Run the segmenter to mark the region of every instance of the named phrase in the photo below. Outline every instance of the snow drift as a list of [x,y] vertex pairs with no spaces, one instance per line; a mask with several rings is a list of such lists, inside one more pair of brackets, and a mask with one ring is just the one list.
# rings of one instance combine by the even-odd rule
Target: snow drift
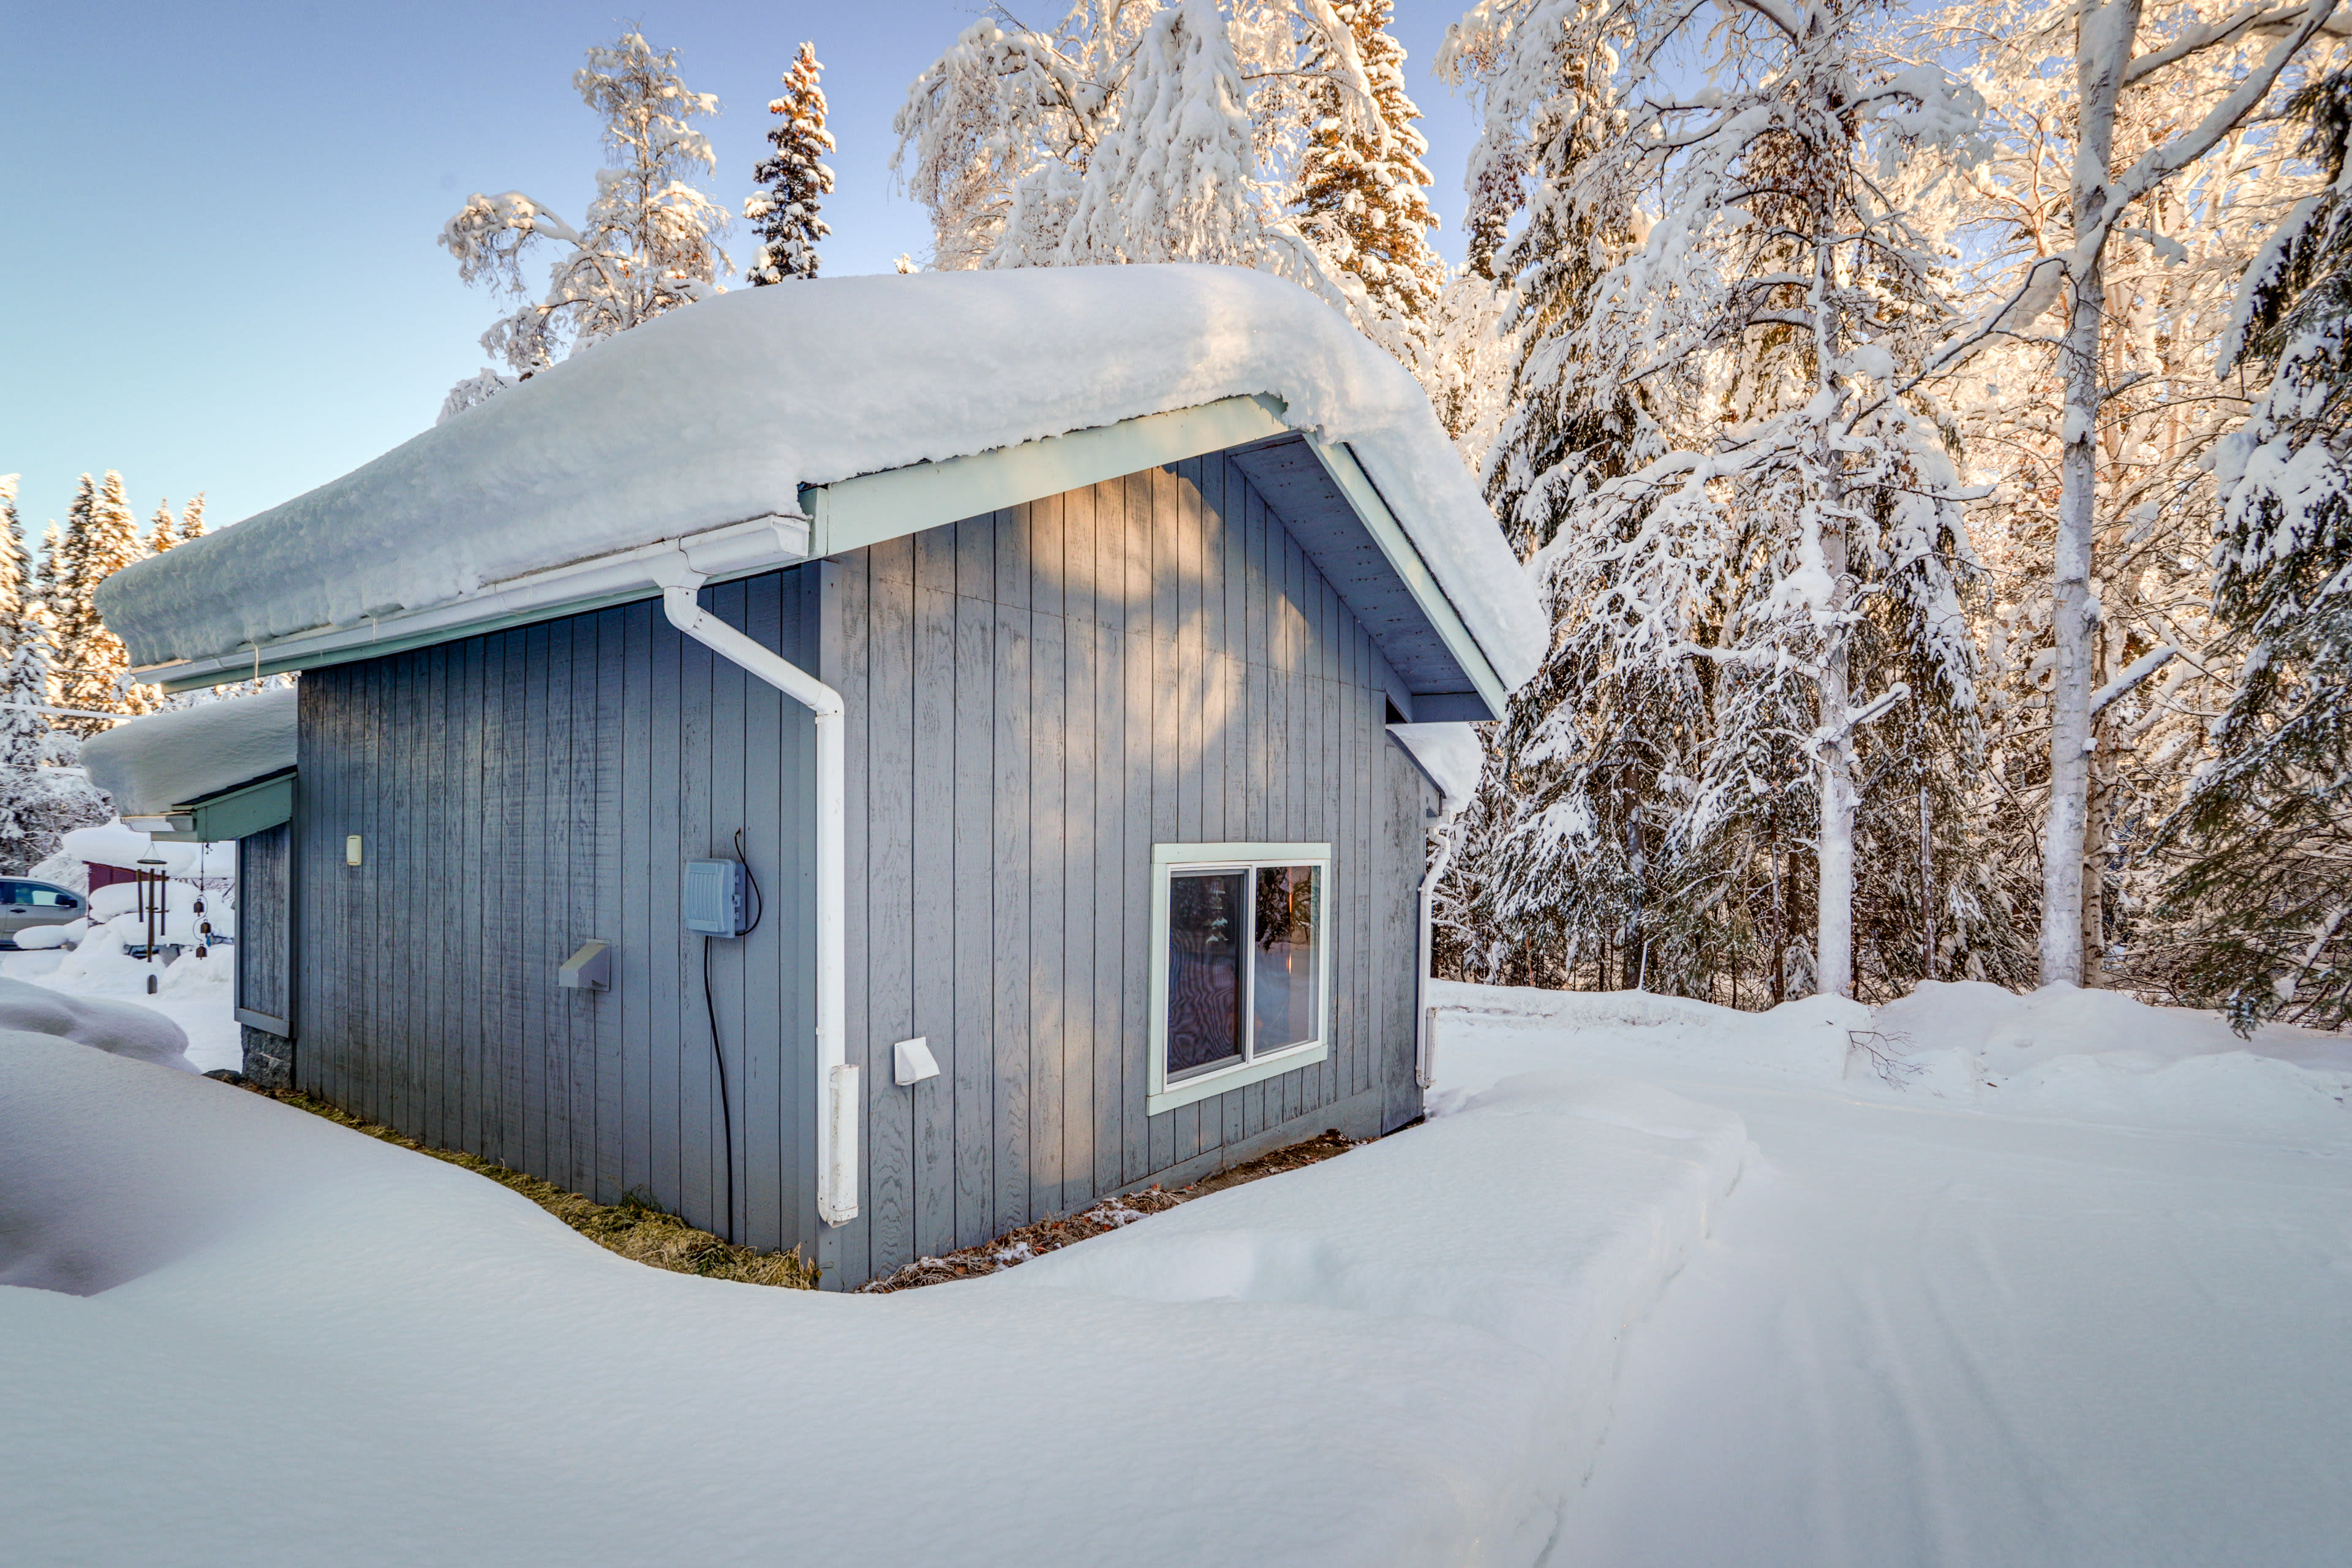
[[799,489],[1245,395],[1283,398],[1290,425],[1351,446],[1500,675],[1516,687],[1537,668],[1548,629],[1533,590],[1412,375],[1302,288],[1243,268],[1171,264],[830,279],[735,292],[672,313],[594,346],[305,496],[115,574],[98,590],[100,612],[140,666],[223,654],[299,632],[425,608],[523,574],[767,514],[800,512]]
[[194,1071],[185,1054],[188,1037],[178,1025],[152,1010],[131,1003],[66,994],[15,979],[0,978],[0,1037],[35,1035],[58,1038],[135,1060]]
[[14,1560],[42,1563],[170,1557],[174,1563],[767,1562],[1531,1563],[1598,1429],[1621,1334],[1687,1258],[1746,1157],[1738,1119],[1656,1092],[1554,1077],[1500,1086],[1458,1116],[1278,1180],[1227,1192],[1006,1275],[878,1298],[776,1290],[659,1272],[609,1255],[499,1185],[222,1084],[143,1069],[47,1037],[0,1037],[0,1278],[49,1289],[0,1290],[0,1496]]

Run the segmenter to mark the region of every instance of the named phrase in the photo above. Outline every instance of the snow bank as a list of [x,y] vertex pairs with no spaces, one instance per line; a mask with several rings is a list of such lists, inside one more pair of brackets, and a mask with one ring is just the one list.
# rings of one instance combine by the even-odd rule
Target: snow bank
[[134,1060],[195,1071],[185,1054],[188,1037],[179,1026],[159,1014],[131,1003],[64,994],[16,979],[0,978],[0,1052],[9,1049],[12,1037],[30,1035],[53,1037]]
[[[1644,993],[1569,993],[1433,982],[1432,999],[1441,1009],[1434,1054],[1443,1076],[1449,1039],[1466,1023],[1479,1029],[1485,1074],[1565,1068],[1589,1071],[1639,1071],[1675,1082],[1808,1083],[1850,1094],[1953,1103],[2012,1114],[2252,1137],[2352,1142],[2352,1039],[2274,1026],[2242,1041],[2215,1013],[2151,1006],[2114,992],[2056,986],[2021,995],[1984,983],[1932,983],[1878,1010],[1831,997],[1806,998],[1759,1015]],[[1461,1081],[1432,1092],[1431,1104],[1441,1109],[1467,1091]]]
[[91,781],[109,793],[120,816],[157,816],[168,808],[291,768],[296,764],[297,689],[281,686],[252,694],[143,716],[87,739],[80,755]]
[[1984,983],[1932,983],[1877,1011],[1872,1025],[1886,1059],[1868,1064],[1880,1079],[1911,1094],[2071,1119],[2260,1134],[2303,1131],[2352,1136],[2352,1039],[2273,1025],[2242,1040],[2217,1013],[2150,1006],[2116,992],[2054,986],[2021,995]]
[[1289,1176],[1217,1195],[1002,1276],[879,1298],[788,1292],[658,1272],[608,1255],[496,1184],[205,1079],[147,1072],[35,1036],[0,1039],[0,1279],[50,1289],[0,1291],[0,1494],[15,1557],[43,1562],[173,1560],[177,1564],[775,1561],[1326,1564],[1531,1563],[1544,1552],[1582,1462],[1622,1331],[1693,1247],[1745,1151],[1737,1120],[1647,1090],[1559,1078],[1507,1085],[1452,1118]]
[[522,574],[765,514],[799,511],[799,489],[1250,394],[1283,398],[1291,425],[1351,446],[1500,675],[1516,687],[1538,666],[1548,627],[1532,588],[1411,374],[1297,285],[1244,268],[1188,265],[1021,269],[834,279],[729,293],[608,340],[288,504],[116,573],[98,590],[100,612],[140,665],[228,653],[274,637],[423,608]]

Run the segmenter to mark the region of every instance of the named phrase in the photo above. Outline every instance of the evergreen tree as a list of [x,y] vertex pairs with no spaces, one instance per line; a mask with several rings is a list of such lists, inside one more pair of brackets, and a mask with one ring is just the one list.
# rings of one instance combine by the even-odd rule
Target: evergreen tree
[[151,553],[162,553],[180,542],[178,524],[169,506],[168,498],[163,498],[151,520],[151,531],[146,544]]
[[1307,237],[1334,268],[1356,279],[1376,310],[1401,327],[1408,341],[1422,342],[1445,281],[1445,268],[1427,241],[1436,221],[1425,196],[1433,179],[1422,161],[1428,143],[1412,123],[1421,116],[1405,90],[1402,47],[1387,30],[1394,14],[1391,0],[1340,0],[1332,9],[1349,28],[1373,99],[1368,111],[1350,116],[1343,100],[1350,80],[1327,43],[1315,50],[1310,141],[1299,163],[1297,208]]
[[[1490,138],[1515,158],[1535,146],[1529,224],[1498,258],[1521,291],[1517,399],[1487,475],[1499,513],[1551,593],[1557,630],[1548,666],[1513,702],[1497,784],[1513,795],[1487,805],[1489,918],[1521,939],[1549,930],[1568,968],[1588,946],[1616,954],[1617,982],[1701,990],[1740,950],[1760,950],[1769,984],[1853,994],[1860,865],[1887,840],[1916,847],[1921,813],[1951,813],[1950,781],[1974,752],[1975,665],[1955,579],[1970,560],[1939,432],[1902,394],[1948,321],[1928,242],[1888,191],[1912,161],[1915,127],[1965,124],[1966,99],[1935,72],[1876,72],[1843,6],[1747,5],[1712,33],[1672,0],[1577,13],[1534,0],[1476,13],[1492,31],[1456,41],[1485,70]],[[1799,851],[1808,859],[1813,944],[1793,944]],[[1913,929],[1881,933],[1879,960],[1922,952]],[[1691,94],[1673,60],[1696,50],[1706,86]]]
[[0,656],[14,651],[23,641],[28,614],[37,599],[33,565],[26,549],[16,506],[19,475],[0,475]]
[[179,531],[181,542],[188,542],[204,536],[205,531],[204,526],[205,495],[201,491],[187,503],[182,513]]
[[[86,474],[81,479],[55,568],[55,594],[46,596],[56,621],[59,706],[133,714],[150,711],[155,707],[151,688],[121,689],[117,679],[129,669],[125,648],[99,618],[94,603],[95,589],[108,575],[146,554],[120,474],[110,470],[95,489]],[[97,731],[103,721],[63,720],[58,727],[84,735]]]
[[21,874],[43,858],[34,841],[42,826],[40,806],[46,793],[40,770],[48,752],[50,721],[38,708],[50,702],[47,633],[37,606],[16,642],[0,689],[0,869]]
[[54,605],[58,595],[64,547],[63,536],[58,524],[52,520],[45,527],[41,554],[34,578],[37,599],[45,605]]
[[816,243],[829,235],[829,227],[818,216],[819,197],[834,192],[834,174],[821,160],[834,151],[835,142],[826,128],[827,105],[818,81],[822,67],[814,55],[813,43],[804,41],[784,79],[785,93],[769,103],[769,111],[782,120],[766,137],[774,151],[755,166],[754,180],[764,187],[745,200],[744,214],[762,241],[747,274],[754,285],[774,284],[788,279],[814,279],[820,269]]
[[2294,108],[2309,130],[2302,150],[2327,176],[2321,194],[2298,206],[2248,270],[2231,356],[2273,367],[2269,390],[2220,455],[2224,505],[2213,554],[2213,598],[2227,650],[2238,656],[2238,681],[2211,734],[2214,752],[2166,834],[2190,849],[2169,890],[2170,912],[2189,918],[2195,945],[2189,985],[2197,999],[2226,1005],[2242,1030],[2285,1011],[2303,1023],[2338,1028],[2352,1010],[2352,72],[2337,71],[2300,92]]

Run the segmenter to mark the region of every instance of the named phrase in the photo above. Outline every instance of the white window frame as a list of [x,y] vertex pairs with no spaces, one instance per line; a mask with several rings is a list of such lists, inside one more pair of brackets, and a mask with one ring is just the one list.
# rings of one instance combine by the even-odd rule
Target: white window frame
[[[1330,846],[1327,843],[1214,843],[1154,845],[1152,855],[1152,880],[1148,1115],[1155,1115],[1325,1060],[1328,1056],[1332,1025],[1330,1005],[1332,880]],[[1254,961],[1244,963],[1241,1003],[1244,1032],[1242,1060],[1169,1083],[1166,1064],[1171,879],[1176,871],[1255,869],[1266,866],[1311,866],[1317,870],[1317,1037],[1259,1055],[1254,1046]],[[1255,952],[1255,876],[1244,901],[1248,925],[1243,939],[1243,952]]]

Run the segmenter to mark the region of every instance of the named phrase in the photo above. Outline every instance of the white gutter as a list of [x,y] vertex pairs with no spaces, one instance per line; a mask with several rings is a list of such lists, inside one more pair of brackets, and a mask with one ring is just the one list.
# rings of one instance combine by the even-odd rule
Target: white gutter
[[859,1069],[846,1062],[845,973],[845,755],[843,699],[834,689],[699,608],[697,590],[705,580],[681,550],[658,572],[666,616],[678,631],[808,708],[814,714],[816,783],[815,960],[818,1210],[824,1224],[839,1226],[857,1215],[856,1142]]
[[1440,843],[1420,885],[1418,900],[1418,957],[1415,977],[1415,1075],[1417,1085],[1424,1090],[1433,1086],[1434,1015],[1437,1009],[1427,1002],[1428,984],[1432,977],[1433,942],[1433,910],[1436,889],[1454,850],[1460,815],[1465,803],[1442,795],[1440,823],[1434,831]]

